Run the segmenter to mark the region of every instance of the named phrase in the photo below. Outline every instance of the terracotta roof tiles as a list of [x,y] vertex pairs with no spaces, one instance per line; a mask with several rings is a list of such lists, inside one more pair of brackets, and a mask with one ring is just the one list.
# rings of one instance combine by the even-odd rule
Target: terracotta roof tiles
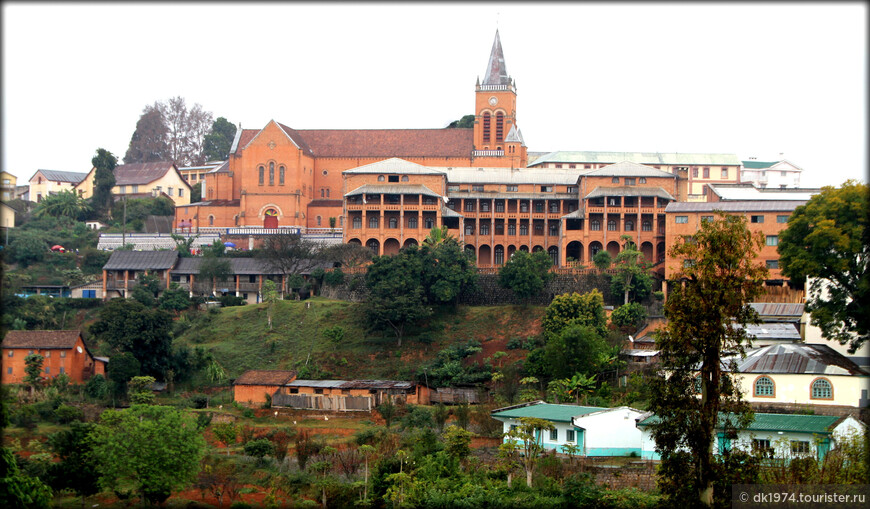
[[287,384],[296,378],[296,371],[274,370],[250,370],[245,372],[235,380],[234,385],[270,385],[277,386]]
[[9,331],[2,342],[2,348],[27,348],[50,349],[68,349],[73,347],[80,336],[80,332],[76,330],[53,331],[47,330],[25,331],[14,330],[16,331]]

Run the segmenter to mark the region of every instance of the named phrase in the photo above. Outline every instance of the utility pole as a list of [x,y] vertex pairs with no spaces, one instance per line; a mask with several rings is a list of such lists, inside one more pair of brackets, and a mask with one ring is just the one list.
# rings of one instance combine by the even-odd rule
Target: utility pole
[[126,201],[127,203],[126,194],[123,197],[123,216],[122,239],[122,244],[121,248],[124,249],[126,245]]

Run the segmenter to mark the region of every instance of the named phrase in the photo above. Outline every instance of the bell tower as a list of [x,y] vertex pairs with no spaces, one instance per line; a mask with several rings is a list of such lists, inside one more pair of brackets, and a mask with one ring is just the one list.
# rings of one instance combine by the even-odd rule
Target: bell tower
[[500,166],[525,167],[527,162],[526,149],[516,123],[516,88],[514,80],[508,75],[498,29],[495,36],[483,82],[478,79],[475,89],[475,105],[474,148],[476,157],[503,157],[507,159]]

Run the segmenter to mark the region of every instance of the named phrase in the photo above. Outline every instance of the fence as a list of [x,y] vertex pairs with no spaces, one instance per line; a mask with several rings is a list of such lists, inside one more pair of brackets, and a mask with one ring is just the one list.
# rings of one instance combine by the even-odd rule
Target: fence
[[363,396],[331,395],[301,394],[290,394],[288,395],[277,393],[272,396],[272,407],[287,407],[295,409],[335,411],[371,411],[373,401],[371,397]]

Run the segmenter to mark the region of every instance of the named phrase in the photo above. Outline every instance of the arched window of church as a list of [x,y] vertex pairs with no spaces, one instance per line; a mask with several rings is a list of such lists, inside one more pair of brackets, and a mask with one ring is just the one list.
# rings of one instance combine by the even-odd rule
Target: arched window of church
[[496,141],[500,142],[504,141],[504,114],[500,111],[496,116]]
[[490,113],[483,113],[483,142],[490,142],[491,138],[490,134],[491,122],[491,117]]
[[279,185],[284,185],[285,183],[285,166],[281,165],[279,168]]
[[269,184],[270,186],[274,185],[275,181],[275,166],[273,162],[269,162]]
[[258,167],[259,175],[259,185],[264,185],[264,174],[265,170],[264,166],[260,166]]

